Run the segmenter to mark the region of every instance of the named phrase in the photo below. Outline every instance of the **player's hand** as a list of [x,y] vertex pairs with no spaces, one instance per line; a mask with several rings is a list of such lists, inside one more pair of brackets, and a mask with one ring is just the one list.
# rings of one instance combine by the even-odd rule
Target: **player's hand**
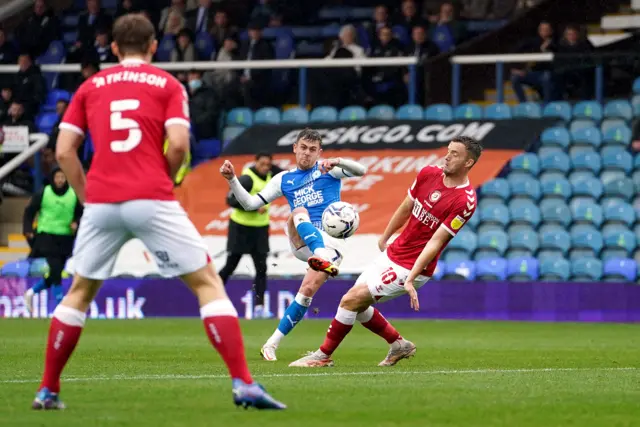
[[78,226],[77,222],[73,222],[70,224],[70,228],[73,233],[77,232]]
[[419,311],[419,304],[418,295],[412,280],[411,281],[407,280],[404,285],[404,287],[410,298],[410,304],[412,309],[416,311]]
[[229,181],[233,179],[235,176],[235,170],[232,163],[227,160],[226,159],[220,169],[220,173],[221,173],[223,177]]
[[378,241],[378,246],[381,252],[384,252],[386,249],[388,245],[387,244],[387,239],[384,239],[384,237],[380,237],[380,238]]
[[320,168],[323,173],[327,173],[329,172],[336,166],[341,162],[338,158],[329,158],[331,159],[326,159],[321,161],[319,165]]

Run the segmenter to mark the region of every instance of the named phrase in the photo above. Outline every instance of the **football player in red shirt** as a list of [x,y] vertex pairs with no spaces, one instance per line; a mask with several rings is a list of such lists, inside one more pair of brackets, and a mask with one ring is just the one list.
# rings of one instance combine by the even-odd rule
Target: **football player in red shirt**
[[[481,155],[482,147],[474,138],[460,137],[450,141],[443,168],[430,165],[422,169],[409,190],[408,195],[393,215],[378,244],[383,254],[360,275],[355,284],[342,298],[336,315],[329,328],[324,342],[318,351],[289,364],[294,367],[312,367],[331,366],[335,363],[330,357],[358,320],[365,327],[385,339],[391,347],[386,357],[378,366],[393,366],[400,360],[414,355],[417,347],[411,342],[402,338],[398,332],[372,305],[390,300],[404,294],[409,294],[411,308],[419,311],[419,302],[416,290],[426,283],[434,272],[438,258],[448,243],[472,216],[476,207],[476,195],[468,179],[468,174]],[[400,236],[387,247],[387,240],[406,224]]]
[[[247,365],[242,337],[236,310],[226,294],[220,278],[212,266],[205,243],[173,194],[173,179],[189,150],[189,111],[187,94],[180,83],[168,73],[149,64],[157,48],[153,24],[141,14],[128,14],[114,23],[112,51],[119,59],[119,65],[101,71],[82,84],[61,121],[56,153],[57,160],[85,209],[79,227],[73,255],[75,274],[70,290],[54,311],[49,333],[43,379],[33,404],[33,409],[63,409],[64,405],[59,398],[60,376],[78,341],[86,320],[86,312],[104,280],[110,277],[119,250],[132,237],[138,237],[155,257],[162,275],[172,277],[179,276],[197,297],[206,333],[228,367],[232,381],[234,401],[238,405],[267,409],[284,409],[285,405],[273,399],[252,378]],[[86,179],[76,151],[89,131],[96,151]],[[165,135],[169,142],[167,153],[163,154]]]

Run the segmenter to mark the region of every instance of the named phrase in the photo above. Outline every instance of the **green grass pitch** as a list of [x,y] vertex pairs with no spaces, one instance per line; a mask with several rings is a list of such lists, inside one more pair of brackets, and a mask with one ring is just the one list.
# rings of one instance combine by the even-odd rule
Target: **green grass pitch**
[[29,408],[41,374],[48,322],[35,320],[0,320],[0,426],[86,427],[271,426],[482,426],[640,426],[640,325],[411,321],[394,322],[401,333],[419,346],[416,357],[389,369],[376,366],[386,356],[387,344],[358,324],[334,356],[336,367],[310,370],[289,368],[288,363],[320,345],[329,324],[327,320],[304,321],[283,342],[276,363],[263,362],[258,354],[260,346],[271,333],[277,321],[249,321],[242,324],[251,370],[273,395],[287,403],[290,409],[279,413],[237,409],[232,403],[229,380],[220,358],[209,345],[199,319],[148,319],[140,321],[89,321],[79,345],[64,374],[61,396],[69,408],[61,412],[34,412]]

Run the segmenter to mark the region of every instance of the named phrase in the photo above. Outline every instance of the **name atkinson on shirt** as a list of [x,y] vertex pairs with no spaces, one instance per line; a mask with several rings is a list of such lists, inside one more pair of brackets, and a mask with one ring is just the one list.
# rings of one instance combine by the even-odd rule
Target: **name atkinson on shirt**
[[167,84],[167,78],[159,76],[155,74],[144,72],[138,72],[126,70],[125,71],[117,72],[103,77],[101,76],[92,78],[92,82],[97,89],[104,86],[122,82],[130,82],[144,84],[161,88],[165,88]]

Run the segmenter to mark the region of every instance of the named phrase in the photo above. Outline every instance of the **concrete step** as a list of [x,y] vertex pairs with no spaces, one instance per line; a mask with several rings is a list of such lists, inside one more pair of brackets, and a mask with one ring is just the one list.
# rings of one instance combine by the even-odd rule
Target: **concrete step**
[[20,248],[0,247],[0,265],[3,265],[8,262],[18,261],[27,257],[30,251],[28,248]]
[[16,233],[12,233],[8,235],[8,247],[11,248],[22,249],[26,248],[29,249],[29,246],[27,241],[24,235]]

